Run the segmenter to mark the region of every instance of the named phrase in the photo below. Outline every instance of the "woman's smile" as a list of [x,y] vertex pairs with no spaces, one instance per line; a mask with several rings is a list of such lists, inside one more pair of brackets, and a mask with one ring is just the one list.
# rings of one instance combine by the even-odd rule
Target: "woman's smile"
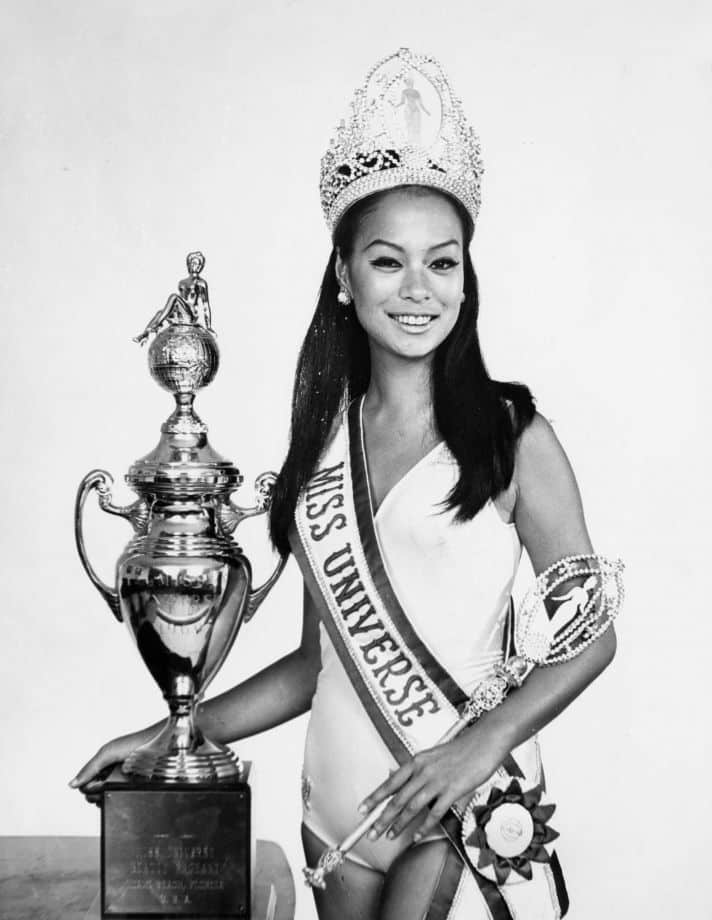
[[437,319],[437,315],[431,314],[397,313],[390,313],[389,311],[388,316],[393,320],[408,334],[422,334],[430,329]]

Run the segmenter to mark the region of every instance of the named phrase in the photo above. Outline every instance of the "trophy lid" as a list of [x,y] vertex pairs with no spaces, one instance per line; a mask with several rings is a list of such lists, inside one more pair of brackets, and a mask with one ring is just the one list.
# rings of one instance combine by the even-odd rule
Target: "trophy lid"
[[238,468],[215,451],[208,442],[206,435],[177,435],[163,430],[157,446],[149,453],[132,464],[125,478],[127,483],[138,493],[175,497],[228,493],[238,488],[244,479]]
[[209,384],[214,378],[219,366],[219,350],[212,326],[207,284],[200,274],[205,263],[203,253],[193,252],[187,255],[188,277],[179,282],[178,293],[171,294],[164,307],[155,314],[142,333],[133,340],[142,345],[153,335],[148,354],[149,371],[159,385],[173,393],[176,401],[176,409],[162,426],[160,442],[152,451],[134,463],[125,478],[128,484],[138,493],[175,497],[231,492],[244,481],[239,469],[215,451],[208,442],[207,427],[194,411],[193,404],[197,390]]

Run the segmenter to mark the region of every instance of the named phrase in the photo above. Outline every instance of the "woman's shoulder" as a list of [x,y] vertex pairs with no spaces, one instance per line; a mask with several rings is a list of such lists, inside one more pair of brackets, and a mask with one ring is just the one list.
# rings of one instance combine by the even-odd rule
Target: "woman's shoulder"
[[540,411],[534,411],[532,417],[522,429],[518,439],[517,450],[517,462],[537,468],[547,468],[551,462],[561,458],[565,458],[565,453],[550,421]]
[[515,462],[514,477],[518,501],[523,499],[526,503],[571,504],[578,506],[580,499],[577,483],[568,457],[550,421],[537,410],[528,425],[523,430],[518,440]]
[[506,401],[507,407],[512,417],[513,428],[518,429],[515,449],[513,474],[509,486],[497,497],[496,504],[501,515],[507,520],[511,519],[522,489],[530,493],[533,488],[538,490],[545,479],[550,480],[553,485],[555,480],[560,479],[560,470],[562,457],[568,466],[568,460],[550,422],[539,411],[534,411],[531,417],[523,424],[515,415],[515,408],[510,401]]
[[592,552],[591,543],[586,526],[579,488],[572,467],[551,423],[538,411],[519,439],[515,468],[517,495],[515,513],[518,531],[536,571],[540,571],[554,561],[567,555]]

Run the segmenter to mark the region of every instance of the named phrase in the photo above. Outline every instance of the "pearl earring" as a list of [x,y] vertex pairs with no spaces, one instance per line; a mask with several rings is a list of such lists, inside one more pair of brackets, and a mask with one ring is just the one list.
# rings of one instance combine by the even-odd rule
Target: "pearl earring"
[[349,293],[342,287],[337,294],[337,299],[340,304],[345,307],[351,303],[351,297]]

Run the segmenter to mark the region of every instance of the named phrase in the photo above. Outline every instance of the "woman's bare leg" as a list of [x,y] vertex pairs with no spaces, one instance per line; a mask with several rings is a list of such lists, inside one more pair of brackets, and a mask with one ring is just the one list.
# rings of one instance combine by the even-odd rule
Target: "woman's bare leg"
[[[319,920],[376,920],[379,916],[379,906],[384,878],[383,874],[346,859],[339,868],[333,871],[328,877],[326,890],[313,889]],[[319,857],[327,846],[321,839],[302,824],[302,838],[307,864],[313,867],[317,864]]]
[[[427,918],[434,896],[440,901],[450,888],[454,894],[455,885],[449,884],[458,878],[461,866],[450,843],[443,839],[412,846],[402,853],[389,869],[382,890],[380,912],[376,915],[379,920],[420,920]],[[458,861],[453,863],[453,857]]]

